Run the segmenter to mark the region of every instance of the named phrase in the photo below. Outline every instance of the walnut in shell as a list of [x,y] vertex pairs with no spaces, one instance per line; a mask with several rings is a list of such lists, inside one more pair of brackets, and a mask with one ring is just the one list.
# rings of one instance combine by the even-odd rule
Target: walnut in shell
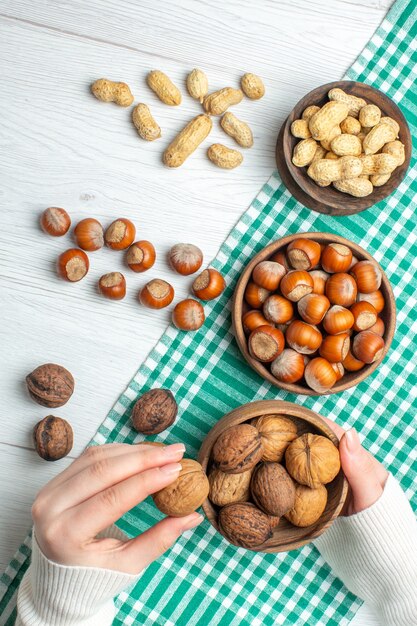
[[250,485],[252,470],[250,470],[236,474],[225,473],[220,470],[215,468],[210,472],[209,477],[210,488],[209,497],[213,504],[220,506],[224,506],[231,503],[249,501],[250,493]]
[[249,424],[240,424],[226,429],[218,438],[213,447],[212,454],[213,460],[217,468],[226,473],[238,473],[246,471],[254,467],[261,459],[263,452],[263,445],[258,430]]
[[26,383],[30,396],[39,404],[51,408],[59,407],[65,404],[71,396],[74,390],[74,379],[71,373],[66,369],[58,364],[48,363],[38,367],[26,377]]
[[50,415],[37,423],[34,428],[33,435],[35,448],[40,457],[47,461],[56,461],[66,456],[71,451],[73,444],[73,431],[71,425],[64,419]]
[[293,441],[288,447],[285,454],[286,468],[290,475],[299,483],[314,488],[332,481],[336,476],[340,469],[340,458],[338,449],[327,437],[306,433]]
[[160,511],[169,516],[176,517],[182,517],[190,514],[200,507],[209,494],[209,483],[201,465],[196,461],[189,459],[182,459],[181,464],[182,468],[177,479],[169,485],[153,495],[154,502]]
[[251,549],[261,545],[272,536],[271,521],[268,515],[264,513],[251,503],[235,503],[227,505],[220,510],[218,518],[219,528],[229,541],[235,545]]
[[264,415],[254,419],[250,422],[260,433],[264,449],[262,459],[264,461],[277,462],[281,462],[284,456],[285,451],[288,446],[297,436],[297,428],[295,423],[289,418],[276,414]]
[[132,412],[132,422],[134,427],[137,431],[146,435],[157,434],[171,426],[175,420],[178,411],[178,407],[173,395],[168,389],[152,389],[141,396],[134,405]]
[[251,482],[251,489],[252,497],[256,505],[263,511],[271,516],[280,517],[290,510],[294,506],[295,498],[295,486],[293,481],[283,466],[277,463],[271,462],[266,462],[257,466],[254,471]]
[[286,519],[294,525],[300,527],[306,527],[311,525],[318,521],[326,507],[328,494],[325,485],[320,485],[313,489],[304,485],[296,484],[295,489],[295,502],[293,508],[285,514]]

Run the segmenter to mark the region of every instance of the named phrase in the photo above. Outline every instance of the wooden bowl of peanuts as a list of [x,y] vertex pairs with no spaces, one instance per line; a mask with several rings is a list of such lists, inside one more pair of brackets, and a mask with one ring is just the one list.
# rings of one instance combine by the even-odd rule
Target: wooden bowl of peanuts
[[277,166],[283,181],[293,195],[304,205],[319,212],[334,215],[349,215],[365,210],[389,196],[399,185],[407,172],[411,155],[411,138],[408,125],[398,106],[384,94],[371,86],[356,81],[339,81],[326,84],[313,90],[298,102],[282,126],[277,140],[276,155]]

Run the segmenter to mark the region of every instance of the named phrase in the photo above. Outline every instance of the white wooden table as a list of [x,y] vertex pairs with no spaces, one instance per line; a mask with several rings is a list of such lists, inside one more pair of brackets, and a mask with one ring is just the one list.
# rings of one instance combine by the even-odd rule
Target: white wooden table
[[[139,287],[154,275],[170,279],[181,298],[186,295],[189,281],[173,275],[166,266],[165,255],[172,243],[186,240],[202,247],[207,263],[274,168],[274,147],[280,125],[297,100],[312,88],[342,76],[369,39],[391,5],[391,0],[264,0],[257,2],[250,0],[119,0],[70,0],[3,0],[0,7],[1,74],[2,96],[0,172],[2,208],[0,214],[1,303],[0,536],[0,570],[4,568],[30,526],[30,505],[39,487],[80,453],[168,323],[169,311],[153,312],[140,307],[135,298]],[[251,124],[256,139],[253,149],[245,153],[244,165],[233,171],[221,171],[209,163],[202,147],[177,171],[162,167],[161,152],[183,124],[199,111],[199,104],[186,95],[183,80],[194,66],[207,72],[212,90],[237,83],[245,70],[260,74],[266,85],[266,96],[260,102],[242,101],[237,114]],[[67,284],[55,277],[54,262],[59,253],[72,245],[71,238],[53,239],[42,233],[37,225],[41,211],[51,205],[66,207],[74,221],[91,215],[105,224],[122,215],[135,221],[138,236],[156,243],[158,262],[146,276],[127,273],[128,295],[122,303],[103,300],[95,291],[96,280],[104,272],[123,269],[123,255],[107,250],[92,253],[89,277],[77,284]],[[66,365],[76,378],[76,391],[67,406],[53,412],[72,421],[76,440],[71,456],[54,464],[42,462],[33,451],[31,427],[48,412],[27,397],[23,381],[26,374],[44,361]],[[128,82],[137,100],[148,102],[163,131],[163,138],[150,144],[141,140],[130,123],[130,110],[99,102],[89,94],[89,83],[102,76]],[[147,88],[144,77],[150,69],[162,69],[181,87],[184,95],[181,107],[166,107]],[[216,124],[209,141],[228,141]],[[364,613],[354,623],[371,625],[377,623]]]

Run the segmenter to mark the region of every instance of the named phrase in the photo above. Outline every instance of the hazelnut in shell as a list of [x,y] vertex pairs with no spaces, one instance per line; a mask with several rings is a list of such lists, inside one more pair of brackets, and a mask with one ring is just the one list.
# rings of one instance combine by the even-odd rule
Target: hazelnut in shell
[[269,516],[261,511],[251,503],[235,503],[224,506],[220,511],[218,517],[219,529],[224,536],[234,545],[251,549],[259,546],[269,539],[272,535],[271,521]]
[[115,250],[123,250],[129,247],[133,242],[135,237],[136,231],[134,224],[129,220],[125,218],[119,218],[111,223],[109,227],[106,229],[104,237],[107,246]]
[[321,485],[329,483],[336,477],[340,470],[340,458],[338,448],[326,437],[310,433],[306,433],[293,441],[288,447],[285,454],[286,468],[291,477],[299,483],[307,486],[311,488],[315,488]]
[[280,381],[287,383],[294,383],[298,381],[303,377],[305,368],[305,357],[291,348],[286,348],[271,364],[271,374]]
[[133,427],[139,432],[146,435],[158,434],[171,426],[174,422],[178,412],[178,406],[172,393],[170,390],[159,388],[161,389],[152,389],[143,394],[136,402],[133,408],[131,416]]
[[260,326],[267,325],[274,326],[273,322],[268,321],[260,311],[256,309],[247,311],[242,318],[242,322],[245,333],[250,334],[254,330]]
[[326,295],[332,305],[339,305],[345,307],[349,307],[356,301],[357,293],[357,286],[353,277],[346,273],[335,273],[330,276],[326,283]]
[[269,414],[255,418],[251,421],[251,425],[257,429],[261,436],[263,447],[262,461],[275,462],[281,462],[284,456],[285,451],[288,446],[297,436],[297,428],[294,422],[290,419],[284,416],[276,414]]
[[209,482],[204,472],[202,467],[197,461],[183,458],[180,462],[182,467],[178,476],[175,481],[153,495],[154,503],[161,512],[170,517],[182,517],[190,514],[200,507],[209,494]]
[[295,500],[295,487],[293,481],[283,466],[278,463],[270,462],[264,462],[257,466],[254,471],[251,481],[251,491],[252,497],[256,505],[263,511],[269,515],[280,517],[290,510],[294,506]]
[[40,221],[42,229],[45,233],[55,237],[59,237],[65,235],[68,231],[71,224],[71,220],[66,210],[58,207],[49,207],[42,213]]
[[287,256],[291,265],[294,269],[305,270],[313,269],[319,262],[321,254],[321,247],[319,243],[309,239],[301,238],[292,241],[287,248]]
[[210,486],[209,498],[216,506],[224,506],[231,503],[248,501],[250,496],[250,483],[252,474],[252,470],[250,470],[236,474],[225,473],[218,469],[214,468],[210,473],[208,478]]
[[89,267],[89,260],[87,255],[84,251],[77,248],[71,248],[62,253],[58,258],[57,265],[57,270],[60,277],[71,282],[78,282],[88,273]]
[[280,264],[273,261],[262,261],[255,266],[252,275],[252,279],[255,284],[270,291],[275,291],[278,287],[280,282],[286,271],[285,267]]
[[199,247],[192,244],[181,243],[173,245],[168,256],[169,258],[169,262],[172,268],[181,275],[189,275],[194,273],[200,269],[203,261],[203,254]]
[[260,326],[251,332],[248,341],[248,348],[252,357],[262,362],[272,362],[283,351],[285,344],[285,340],[282,331],[277,328],[267,325]]
[[172,314],[172,320],[174,324],[178,329],[186,331],[196,331],[203,325],[205,318],[204,309],[200,302],[193,299],[186,299],[179,302],[175,307]]
[[270,292],[264,288],[257,285],[252,281],[249,281],[246,287],[244,297],[247,304],[253,309],[260,309],[263,305],[267,299],[270,294]]
[[277,324],[285,324],[294,318],[294,308],[292,302],[282,296],[274,294],[267,298],[263,306],[263,314],[268,321]]
[[210,301],[220,296],[223,292],[226,286],[225,279],[217,269],[210,268],[203,271],[193,282],[192,289],[195,296],[204,301]]
[[119,272],[111,272],[100,277],[98,284],[98,288],[100,293],[105,297],[109,299],[116,300],[120,300],[124,298],[126,294],[126,281],[123,275]]
[[127,251],[126,258],[127,265],[135,272],[140,273],[144,272],[151,268],[155,264],[156,254],[155,249],[152,243],[146,240],[141,240],[132,244]]
[[371,261],[365,260],[364,261],[360,261],[351,267],[350,271],[357,284],[358,291],[361,293],[371,293],[379,290],[382,280],[382,273],[379,267]]
[[74,230],[74,237],[79,248],[86,251],[95,251],[103,247],[104,243],[104,233],[103,228],[99,221],[93,218],[87,218],[79,221]]
[[350,268],[353,256],[350,248],[342,244],[334,243],[329,243],[323,250],[321,258],[321,264],[324,271],[330,273],[346,272]]
[[313,488],[299,484],[295,484],[295,500],[294,505],[291,510],[286,513],[285,517],[289,522],[298,527],[305,527],[310,526],[319,520],[326,507],[328,495],[326,487],[323,485]]
[[261,460],[263,453],[263,445],[260,434],[257,429],[249,424],[240,424],[230,427],[221,433],[214,444],[212,451],[213,462],[217,468],[226,473],[237,474],[251,469]]
[[307,363],[304,373],[304,377],[306,382],[309,387],[318,393],[325,393],[332,388],[338,379],[337,373],[333,368],[331,363],[326,359],[322,357],[316,357]]
[[56,461],[66,456],[71,451],[73,444],[73,432],[70,424],[62,418],[49,415],[37,423],[33,432],[34,443],[36,451],[40,457],[47,461]]
[[154,309],[160,309],[170,305],[174,297],[174,289],[167,281],[160,279],[154,279],[145,284],[139,293],[139,300],[142,305]]
[[280,287],[281,292],[284,297],[294,302],[298,302],[303,297],[313,291],[314,281],[310,274],[304,270],[294,270],[287,273],[281,280]]
[[32,372],[26,376],[26,383],[30,396],[40,405],[50,408],[55,408],[64,405],[70,398],[74,390],[75,383],[72,374],[65,368],[59,365],[51,363],[47,363],[38,367]]

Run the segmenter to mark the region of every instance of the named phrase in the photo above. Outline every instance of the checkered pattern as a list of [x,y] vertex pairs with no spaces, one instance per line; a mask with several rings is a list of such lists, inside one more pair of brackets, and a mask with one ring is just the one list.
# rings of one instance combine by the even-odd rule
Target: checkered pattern
[[[414,157],[406,178],[391,197],[361,214],[340,219],[321,215],[307,210],[290,195],[275,172],[226,240],[213,264],[226,276],[228,287],[221,298],[205,306],[207,322],[196,334],[184,334],[170,326],[107,417],[93,440],[95,444],[112,441],[132,443],[140,439],[130,427],[129,417],[132,406],[139,395],[153,387],[169,387],[179,402],[179,418],[172,428],[158,437],[161,442],[186,442],[188,456],[195,457],[206,434],[222,415],[246,402],[275,398],[294,401],[348,426],[356,427],[371,452],[388,466],[400,481],[415,509],[416,449],[415,416],[417,382],[414,367],[417,348],[416,329],[417,220],[414,210],[417,200],[416,161]],[[262,381],[244,362],[231,333],[230,315],[231,297],[238,277],[248,260],[270,242],[285,235],[304,231],[324,231],[338,233],[362,245],[382,264],[393,286],[398,308],[398,324],[391,350],[384,362],[373,375],[356,387],[341,394],[315,398],[288,394]],[[260,554],[231,546],[205,521],[201,526],[178,541],[165,555],[148,567],[133,590],[120,594],[116,601],[118,613],[114,623],[118,625],[205,626],[209,624],[225,626],[320,625],[342,626],[348,624],[361,604],[333,574],[312,545],[286,554]],[[370,83],[384,92],[400,105],[416,137],[417,8],[413,0],[398,0],[366,48],[348,72],[346,78]],[[3,575],[0,588],[0,622],[9,625],[14,623],[16,590],[30,559],[30,540],[29,536]],[[162,518],[150,500],[145,502],[122,517],[118,526],[133,537]]]

